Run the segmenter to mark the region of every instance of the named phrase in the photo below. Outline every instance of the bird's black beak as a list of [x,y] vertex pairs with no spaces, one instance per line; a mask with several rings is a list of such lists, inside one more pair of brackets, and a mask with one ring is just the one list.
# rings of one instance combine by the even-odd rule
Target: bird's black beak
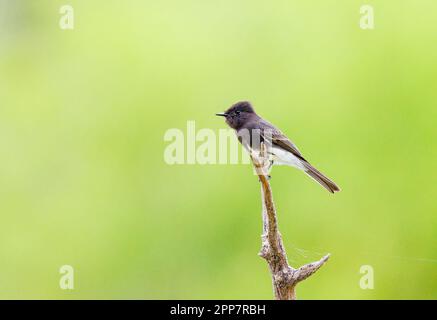
[[216,113],[216,116],[220,116],[227,117],[228,114],[226,113]]

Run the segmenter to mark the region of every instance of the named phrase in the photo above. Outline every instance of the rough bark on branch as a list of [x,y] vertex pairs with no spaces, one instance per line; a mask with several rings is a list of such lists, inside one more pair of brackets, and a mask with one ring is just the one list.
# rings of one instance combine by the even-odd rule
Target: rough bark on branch
[[269,181],[268,170],[265,164],[269,161],[265,155],[265,147],[261,143],[261,151],[260,155],[252,153],[251,155],[255,170],[261,184],[263,228],[262,241],[262,246],[259,255],[267,261],[271,274],[275,299],[280,300],[296,300],[296,285],[309,277],[317,271],[328,260],[330,255],[328,254],[318,261],[307,264],[297,269],[295,269],[289,265],[283,244],[281,235],[278,229],[277,219],[275,206],[273,200],[271,187]]

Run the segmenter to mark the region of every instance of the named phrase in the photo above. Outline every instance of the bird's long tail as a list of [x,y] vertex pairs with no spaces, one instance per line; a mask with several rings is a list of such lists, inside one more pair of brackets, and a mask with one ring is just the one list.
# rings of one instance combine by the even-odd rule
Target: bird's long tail
[[330,192],[333,193],[340,191],[340,188],[331,180],[325,176],[311,165],[307,162],[304,162],[305,172],[306,173],[316,181]]

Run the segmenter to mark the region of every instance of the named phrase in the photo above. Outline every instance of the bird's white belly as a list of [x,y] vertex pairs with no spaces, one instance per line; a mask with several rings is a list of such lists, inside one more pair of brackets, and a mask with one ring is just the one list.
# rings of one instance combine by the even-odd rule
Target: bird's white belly
[[275,165],[286,165],[295,167],[299,169],[304,170],[305,168],[303,164],[302,165],[302,160],[297,157],[290,152],[287,151],[280,148],[274,147],[272,147],[271,151],[273,160]]

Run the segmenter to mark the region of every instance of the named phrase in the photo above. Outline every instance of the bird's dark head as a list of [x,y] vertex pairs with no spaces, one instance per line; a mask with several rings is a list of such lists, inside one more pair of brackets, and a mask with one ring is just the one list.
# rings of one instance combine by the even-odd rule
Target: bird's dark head
[[223,113],[215,114],[218,116],[222,116],[226,118],[226,123],[232,128],[237,130],[243,126],[252,116],[256,115],[254,110],[250,102],[246,101],[242,101],[236,103]]

